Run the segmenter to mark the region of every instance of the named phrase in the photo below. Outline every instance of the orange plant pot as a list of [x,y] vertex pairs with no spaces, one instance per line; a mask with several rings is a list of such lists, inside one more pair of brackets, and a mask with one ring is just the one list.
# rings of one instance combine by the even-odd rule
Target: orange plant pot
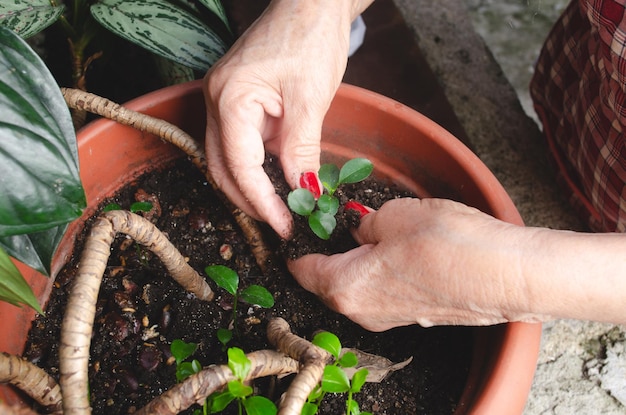
[[[322,156],[325,162],[341,162],[354,157],[367,157],[375,164],[377,177],[391,180],[408,188],[419,195],[451,198],[476,207],[505,221],[522,225],[522,219],[506,192],[489,170],[471,151],[444,129],[415,111],[383,96],[354,86],[342,84],[325,119],[323,131]],[[541,332],[541,324],[510,323],[497,326],[474,328],[474,352],[468,380],[456,414],[522,414],[528,396],[537,361]],[[71,224],[53,262],[53,276],[70,257],[75,236],[82,230],[82,224],[103,199],[112,195],[125,184],[147,170],[160,166],[182,155],[179,150],[155,137],[107,120],[97,120],[78,132],[78,143],[82,181],[87,195],[88,206],[81,219]],[[199,138],[204,136],[205,109],[200,82],[196,81],[156,91],[128,103],[127,107],[170,122]],[[17,354],[22,353],[34,312],[0,302],[0,351]],[[30,283],[41,303],[45,305],[55,279],[47,278],[18,263],[20,270]],[[1,387],[0,399],[10,403],[20,399],[9,387]]]

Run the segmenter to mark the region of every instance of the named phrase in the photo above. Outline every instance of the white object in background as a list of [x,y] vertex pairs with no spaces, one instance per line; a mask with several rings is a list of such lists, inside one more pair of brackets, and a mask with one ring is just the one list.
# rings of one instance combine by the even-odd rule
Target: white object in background
[[349,50],[348,57],[352,56],[358,49],[362,45],[366,30],[366,26],[360,14],[352,23],[351,27],[350,38]]

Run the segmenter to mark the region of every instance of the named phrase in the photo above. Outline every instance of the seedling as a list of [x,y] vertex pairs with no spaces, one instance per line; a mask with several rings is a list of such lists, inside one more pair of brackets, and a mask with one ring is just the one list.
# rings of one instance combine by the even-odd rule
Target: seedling
[[351,381],[343,368],[355,367],[358,363],[358,357],[352,352],[341,353],[342,348],[340,341],[337,336],[329,332],[320,332],[314,338],[312,343],[328,351],[335,359],[333,363],[325,367],[321,385],[312,391],[303,408],[302,415],[313,415],[317,413],[320,404],[326,393],[347,393],[346,408],[346,415],[372,415],[368,412],[361,412],[358,404],[353,398],[353,393],[359,393],[366,380],[369,371],[365,368],[357,370],[353,375]]
[[[129,210],[133,213],[144,212],[149,212],[153,207],[152,203],[148,202],[135,202],[131,205]],[[115,210],[122,210],[122,208],[119,204],[115,203],[108,203],[103,209],[104,212]]]
[[[327,193],[322,194],[319,188],[318,181],[312,173],[303,174],[300,181],[301,188],[296,189],[289,193],[287,202],[292,211],[302,216],[308,217],[308,224],[312,231],[319,237],[325,240],[329,239],[336,226],[336,220],[335,216],[339,209],[339,201],[335,194],[338,188],[343,184],[360,182],[369,176],[373,170],[373,165],[369,160],[362,158],[356,158],[346,162],[340,169],[335,164],[325,164],[320,167],[318,174],[323,187]],[[348,202],[359,207],[365,210],[358,202]],[[354,208],[346,205],[347,208]]]
[[[198,373],[202,370],[202,366],[196,358],[190,361],[186,360],[194,354],[197,349],[197,343],[187,343],[180,339],[175,339],[170,346],[171,355],[176,359],[176,378],[178,383],[182,382],[190,376],[194,374]],[[206,415],[209,409],[207,400],[205,400],[202,410],[195,410],[193,415]]]
[[[271,308],[274,304],[274,299],[271,293],[263,287],[258,285],[251,285],[240,291],[239,288],[239,277],[237,273],[228,267],[221,265],[213,265],[205,267],[205,272],[217,285],[233,295],[233,304],[232,315],[233,327],[236,329],[237,306],[240,299],[245,302],[254,305],[264,308]],[[220,342],[225,346],[232,339],[232,332],[227,329],[219,329],[217,334]]]
[[207,398],[209,413],[215,413],[223,411],[232,401],[237,400],[239,408],[237,413],[242,414],[243,409],[250,415],[275,415],[277,412],[277,408],[271,400],[262,396],[252,396],[253,390],[249,385],[245,384],[245,380],[251,367],[251,363],[242,350],[235,347],[228,348],[228,365],[236,379],[228,383],[227,387],[224,391],[214,393]]
[[197,344],[193,343],[187,343],[179,339],[175,339],[170,346],[171,355],[176,359],[176,378],[179,383],[183,381],[188,377],[200,371],[202,367],[199,361],[195,359],[188,361],[186,360],[194,354],[197,349]]

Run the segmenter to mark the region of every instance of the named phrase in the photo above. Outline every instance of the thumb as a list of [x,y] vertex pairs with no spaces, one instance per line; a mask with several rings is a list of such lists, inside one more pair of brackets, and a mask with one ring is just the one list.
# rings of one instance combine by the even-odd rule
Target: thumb
[[361,266],[367,262],[363,259],[375,248],[371,245],[364,245],[351,250],[344,253],[328,256],[321,254],[308,254],[296,260],[288,260],[287,265],[290,272],[302,287],[308,291],[321,297],[327,299],[332,295],[340,279],[348,274],[352,266]]

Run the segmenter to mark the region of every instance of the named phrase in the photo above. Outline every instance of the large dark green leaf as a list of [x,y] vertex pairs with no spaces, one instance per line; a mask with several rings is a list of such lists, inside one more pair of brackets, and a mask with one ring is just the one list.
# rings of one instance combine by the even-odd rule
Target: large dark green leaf
[[[79,217],[87,203],[79,176],[76,138],[68,108],[54,79],[44,64],[28,45],[10,30],[0,27],[0,195],[0,237],[5,249],[17,258],[38,269],[49,266],[49,260],[67,223]],[[33,251],[44,254],[36,264],[24,260],[24,256],[33,255]],[[5,238],[9,236],[41,232],[51,228],[49,232],[22,238]],[[54,246],[41,246],[53,242]],[[23,251],[30,244],[29,252]]]
[[8,28],[18,34],[23,38],[27,38],[43,30],[54,22],[60,17],[64,10],[64,5],[51,5],[50,0],[0,0],[0,26]]
[[36,232],[69,222],[77,217],[85,206],[85,197],[79,178],[76,139],[68,108],[54,79],[44,64],[26,43],[9,30],[0,28],[0,84],[0,160],[0,228],[0,236],[4,236]]
[[15,265],[11,262],[10,258],[4,250],[0,249],[0,277],[0,301],[4,301],[17,306],[24,304],[28,305],[40,313],[42,312],[39,304],[30,287],[22,277]]
[[39,232],[23,235],[16,235],[0,238],[0,247],[6,250],[10,255],[31,267],[44,275],[50,275],[50,267],[53,255],[67,228],[67,224],[63,224],[47,230]]
[[187,11],[163,0],[103,0],[91,6],[91,14],[99,23],[112,32],[154,53],[184,65],[200,71],[205,71],[226,52],[226,47],[224,43],[211,28]]

